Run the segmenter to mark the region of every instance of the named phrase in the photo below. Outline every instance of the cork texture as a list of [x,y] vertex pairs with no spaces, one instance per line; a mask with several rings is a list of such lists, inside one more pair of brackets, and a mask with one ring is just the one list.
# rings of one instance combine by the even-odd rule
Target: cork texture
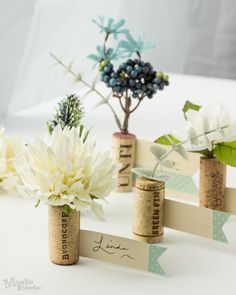
[[48,226],[49,248],[49,256],[51,261],[56,264],[65,265],[69,265],[77,263],[79,259],[79,243],[80,221],[80,213],[74,210],[69,214],[65,212],[63,206],[48,206]]
[[218,161],[217,159],[211,158],[201,157],[200,162],[200,196],[199,200],[200,206],[216,210],[223,211],[225,210],[225,199],[226,177],[226,166]]
[[133,168],[134,164],[135,155],[136,141],[136,136],[132,134],[115,133],[114,135],[113,133],[113,142],[112,146],[113,154],[115,161],[122,164],[122,166],[117,174],[117,186],[116,191],[121,192],[129,192],[132,190],[133,182],[132,174],[131,169]]
[[165,190],[165,186],[164,182],[151,180],[143,177],[139,177],[136,182],[136,191],[134,203],[133,226],[133,234],[135,239],[149,243],[156,243],[160,242],[163,236],[163,216],[164,204]]

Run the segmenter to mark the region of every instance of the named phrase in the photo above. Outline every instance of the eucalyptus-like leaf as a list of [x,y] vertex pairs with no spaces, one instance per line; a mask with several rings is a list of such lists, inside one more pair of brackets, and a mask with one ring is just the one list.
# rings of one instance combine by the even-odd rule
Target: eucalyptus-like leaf
[[82,77],[81,73],[78,73],[75,78],[75,82],[80,82],[82,78]]
[[169,160],[163,160],[159,162],[159,166],[160,165],[167,168],[173,168],[174,167],[174,163]]
[[68,66],[68,68],[67,66],[68,70],[72,70],[72,65],[73,67],[74,60],[71,60],[71,61]]
[[176,152],[186,160],[188,160],[188,155],[186,150],[183,145],[177,145],[175,149]]
[[170,141],[168,140],[171,139],[171,141],[175,144],[176,144],[180,142],[180,140],[176,138],[176,137],[171,134],[167,134],[169,135],[164,135],[156,139],[155,142],[163,145],[171,145]]
[[184,105],[183,109],[182,110],[185,116],[185,113],[189,110],[199,111],[201,108],[201,106],[193,103],[187,100]]
[[133,167],[132,172],[135,174],[139,176],[142,176],[152,180],[157,180],[165,182],[169,180],[171,178],[168,175],[155,173],[156,174],[152,175],[153,173],[153,171],[147,168],[134,168]]
[[163,155],[167,152],[165,148],[164,150],[164,148],[157,145],[154,145],[150,147],[150,150],[155,157],[159,160],[160,160]]

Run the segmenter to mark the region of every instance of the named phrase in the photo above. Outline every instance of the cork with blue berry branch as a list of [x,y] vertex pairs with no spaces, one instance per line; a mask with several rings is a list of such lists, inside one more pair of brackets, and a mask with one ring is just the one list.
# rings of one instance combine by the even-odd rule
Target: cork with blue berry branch
[[[154,69],[150,62],[146,62],[142,60],[142,53],[147,49],[156,47],[152,42],[146,42],[143,33],[136,39],[131,35],[130,31],[124,28],[125,20],[120,20],[117,22],[111,18],[106,19],[100,15],[97,20],[92,21],[99,27],[100,31],[104,36],[102,44],[96,46],[96,53],[91,54],[87,57],[95,62],[101,80],[111,92],[106,96],[98,90],[96,85],[97,81],[96,79],[91,83],[85,80],[81,73],[77,73],[73,71],[71,64],[67,65],[60,59],[51,53],[52,57],[71,74],[74,76],[75,80],[85,85],[88,89],[85,96],[91,93],[97,94],[101,99],[97,105],[98,106],[106,104],[113,113],[119,132],[113,133],[113,152],[115,159],[123,165],[117,176],[118,180],[117,191],[130,191],[132,188],[132,177],[131,170],[135,155],[135,148],[136,136],[129,132],[129,124],[131,116],[139,107],[145,98],[151,99],[159,91],[163,90],[165,86],[169,86],[169,77],[162,72]],[[118,109],[112,105],[111,98],[118,100],[118,105],[124,114],[122,120],[118,114]],[[111,47],[110,44],[111,38],[114,39]],[[119,62],[116,68],[114,61]]]

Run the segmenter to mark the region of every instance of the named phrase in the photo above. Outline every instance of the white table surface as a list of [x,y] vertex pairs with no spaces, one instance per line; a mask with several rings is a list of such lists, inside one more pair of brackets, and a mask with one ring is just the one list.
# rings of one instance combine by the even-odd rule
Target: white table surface
[[[12,196],[1,193],[0,198],[1,211],[0,216],[1,231],[0,244],[0,294],[24,294],[24,291],[18,291],[14,288],[5,289],[4,280],[12,278],[19,280],[28,279],[41,288],[39,292],[30,293],[46,295],[57,294],[140,294],[193,294],[235,294],[236,290],[236,217],[231,216],[224,229],[229,241],[228,245],[165,228],[164,241],[160,244],[169,249],[160,257],[160,262],[167,274],[165,277],[89,259],[82,257],[77,265],[71,266],[58,266],[51,263],[48,258],[47,235],[47,206],[41,205],[36,210],[33,200],[26,200],[16,196]],[[133,117],[130,130],[140,138],[153,140],[158,136],[181,125],[182,116],[180,111],[186,98],[201,104],[216,101],[222,101],[236,116],[236,82],[232,81],[179,75],[171,75],[171,86],[156,98],[150,101],[146,101]],[[126,237],[131,237],[132,207],[134,193],[113,193],[108,197],[109,205],[104,205],[107,222],[99,221],[87,214],[82,214],[80,227]],[[31,140],[34,135],[41,135],[47,131],[45,123],[51,117],[56,101],[52,101],[7,117],[0,122],[7,128],[8,133],[21,133],[27,140]],[[98,145],[103,148],[109,148],[111,144],[111,134],[116,130],[112,116],[104,106],[92,111],[92,107],[98,100],[95,96],[91,96],[85,100],[85,107],[87,115],[84,121],[87,126],[94,126],[93,133],[97,135]],[[229,169],[228,182],[231,186],[236,186],[236,169]]]

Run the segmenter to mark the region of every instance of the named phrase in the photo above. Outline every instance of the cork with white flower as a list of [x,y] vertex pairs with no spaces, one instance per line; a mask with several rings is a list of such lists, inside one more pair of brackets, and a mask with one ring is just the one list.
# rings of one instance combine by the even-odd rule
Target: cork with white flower
[[173,152],[177,153],[186,160],[188,160],[188,151],[193,152],[197,152],[201,154],[200,163],[200,196],[199,201],[201,206],[217,210],[224,211],[224,199],[226,176],[226,165],[236,166],[236,126],[236,122],[232,120],[229,114],[222,105],[218,104],[202,107],[187,101],[184,106],[183,111],[186,123],[183,129],[178,132],[163,135],[154,142],[158,143],[151,146],[151,151],[156,159],[156,163],[153,169],[141,168],[133,168],[132,170],[138,177],[136,184],[136,193],[134,205],[133,224],[133,231],[135,239],[153,243],[160,242],[163,236],[163,225],[165,186],[170,177],[168,171],[175,168],[174,163],[168,160],[168,156]]
[[[48,218],[49,232],[49,253],[51,261],[57,264],[65,265],[77,263],[79,257],[80,211],[89,211],[100,219],[104,219],[102,203],[116,185],[114,176],[117,171],[117,166],[109,155],[109,152],[97,152],[95,142],[81,126],[79,118],[77,123],[72,126],[70,123],[72,119],[67,121],[67,124],[63,125],[61,121],[63,119],[60,115],[60,124],[56,119],[51,127],[50,132],[44,139],[38,138],[32,143],[28,145],[24,154],[17,162],[17,170],[21,178],[23,184],[17,187],[23,196],[29,196],[35,198],[37,207],[41,201],[48,206],[49,220]],[[73,103],[68,97],[58,106],[57,115],[61,112],[62,107],[64,110],[66,104]],[[75,118],[68,113],[66,117]],[[74,108],[68,108],[69,112]]]
[[201,155],[200,162],[200,182],[199,186],[200,190],[199,199],[199,204],[204,207],[217,210],[224,211],[225,207],[225,201],[224,201],[226,181],[226,166],[236,166],[236,121],[232,119],[229,112],[220,103],[204,106],[197,105],[187,101],[184,106],[183,110],[186,124],[184,129],[179,132],[162,136],[156,140],[157,143],[166,145],[183,146],[183,142],[189,152],[199,153]]

